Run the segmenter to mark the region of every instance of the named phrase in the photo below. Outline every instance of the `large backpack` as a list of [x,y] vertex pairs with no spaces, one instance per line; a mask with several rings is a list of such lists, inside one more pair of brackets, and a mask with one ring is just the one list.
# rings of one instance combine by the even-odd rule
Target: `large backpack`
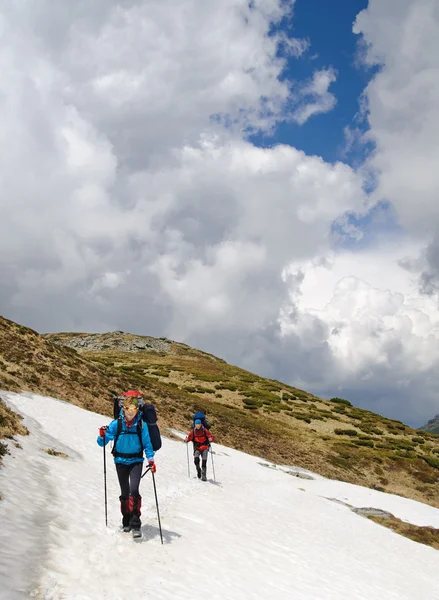
[[207,420],[207,419],[204,413],[200,412],[196,412],[193,416],[192,427],[193,429],[195,426],[195,420],[199,419],[201,422],[202,426],[206,429],[210,429],[211,426]]
[[[149,434],[153,450],[155,452],[161,448],[162,444],[161,436],[157,422],[157,416],[155,406],[151,404],[144,404],[139,407],[142,419],[139,421],[137,434],[140,432],[139,436],[141,441],[141,421],[143,421],[148,427]],[[114,404],[113,409],[114,419],[118,419],[118,429],[114,443],[115,446],[119,433],[120,434],[122,422],[120,416],[120,410],[119,397],[114,396]]]

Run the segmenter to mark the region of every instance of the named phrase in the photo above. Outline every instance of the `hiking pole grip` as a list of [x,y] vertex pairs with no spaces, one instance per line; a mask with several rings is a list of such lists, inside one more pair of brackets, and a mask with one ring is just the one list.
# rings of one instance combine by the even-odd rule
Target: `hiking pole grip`
[[163,540],[161,524],[159,510],[156,487],[155,479],[155,475],[153,471],[151,471],[152,475],[154,491],[156,504],[158,518],[159,528],[161,540],[161,544],[163,545]]
[[141,480],[151,469],[150,467],[147,467],[145,471],[141,476]]
[[107,510],[107,492],[106,471],[106,437],[104,434],[103,441],[103,450],[104,472],[104,491],[105,513],[105,523],[107,527],[108,525]]

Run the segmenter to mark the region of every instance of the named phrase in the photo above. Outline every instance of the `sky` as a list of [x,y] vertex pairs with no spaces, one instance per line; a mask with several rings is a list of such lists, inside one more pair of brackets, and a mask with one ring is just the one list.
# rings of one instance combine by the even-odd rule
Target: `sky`
[[[432,599],[437,597],[437,550],[408,539],[355,513],[348,507],[381,509],[413,525],[439,527],[439,509],[412,500],[347,483],[327,479],[293,466],[280,466],[218,444],[213,443],[215,476],[209,458],[206,483],[197,479],[192,460],[188,477],[186,450],[181,440],[163,438],[163,447],[154,455],[157,468],[155,479],[163,541],[162,545],[150,473],[141,480],[143,540],[135,541],[121,530],[118,482],[109,448],[106,455],[107,526],[105,520],[103,449],[96,444],[98,428],[110,419],[53,398],[8,393],[2,395],[8,404],[22,415],[31,435],[17,436],[21,449],[9,442],[10,450],[0,471],[0,487],[3,498],[0,504],[0,600],[19,600],[30,597],[51,600],[120,600],[127,597],[190,600],[199,586],[213,600],[269,599],[326,600],[395,600]],[[67,459],[49,455],[43,450],[50,448],[67,455]],[[139,577],[139,564],[144,566],[145,576]],[[23,485],[29,493],[23,497]]]
[[227,0],[220,3],[192,0],[100,0],[70,4],[23,1],[19,6],[0,0],[0,25],[3,41],[0,56],[0,313],[40,332],[119,330],[174,339],[201,348],[249,370],[302,387],[323,397],[344,396],[356,405],[419,427],[439,411],[439,339],[438,316],[439,266],[439,214],[435,195],[438,188],[439,8],[434,0],[333,1]]

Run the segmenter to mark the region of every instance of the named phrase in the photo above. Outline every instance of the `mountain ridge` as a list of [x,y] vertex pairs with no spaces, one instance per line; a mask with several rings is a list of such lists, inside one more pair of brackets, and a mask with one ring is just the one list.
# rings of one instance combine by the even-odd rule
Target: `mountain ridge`
[[154,338],[116,331],[104,333],[59,333],[41,334],[0,317],[0,389],[15,391],[29,391],[66,400],[89,410],[110,416],[112,411],[112,395],[133,387],[141,390],[145,397],[156,404],[162,433],[168,436],[170,427],[184,431],[189,428],[193,412],[203,409],[214,423],[214,433],[218,442],[280,464],[294,465],[308,469],[330,478],[346,481],[397,494],[439,506],[439,437],[428,432],[415,430],[402,423],[356,407],[344,398],[323,399],[284,383],[267,379],[229,364],[220,358],[167,338]]
[[422,432],[423,431],[429,432],[435,434],[439,434],[439,414],[436,414],[433,418],[429,420],[426,424],[419,428]]

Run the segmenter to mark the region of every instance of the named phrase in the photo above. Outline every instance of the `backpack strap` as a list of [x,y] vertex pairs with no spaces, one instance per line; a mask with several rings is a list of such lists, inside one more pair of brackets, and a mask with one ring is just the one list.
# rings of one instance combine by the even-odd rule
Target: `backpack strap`
[[137,425],[137,433],[139,437],[139,440],[142,451],[142,455],[144,450],[142,437],[143,421],[142,417],[141,417],[138,422]]
[[206,438],[205,442],[196,442],[195,438],[195,434],[196,430],[194,426],[193,431],[193,442],[194,450],[197,450],[199,446],[204,445],[208,445],[210,448],[210,443],[206,434],[206,428],[202,425],[201,427]]
[[[112,453],[114,457],[129,458],[142,458],[144,449],[142,439],[142,424],[140,418],[136,427],[136,431],[124,431],[123,428],[122,416],[120,415],[118,418],[117,429],[113,444]],[[116,450],[116,446],[118,439],[121,434],[127,435],[131,434],[138,435],[140,443],[141,450],[136,453],[121,453]]]

